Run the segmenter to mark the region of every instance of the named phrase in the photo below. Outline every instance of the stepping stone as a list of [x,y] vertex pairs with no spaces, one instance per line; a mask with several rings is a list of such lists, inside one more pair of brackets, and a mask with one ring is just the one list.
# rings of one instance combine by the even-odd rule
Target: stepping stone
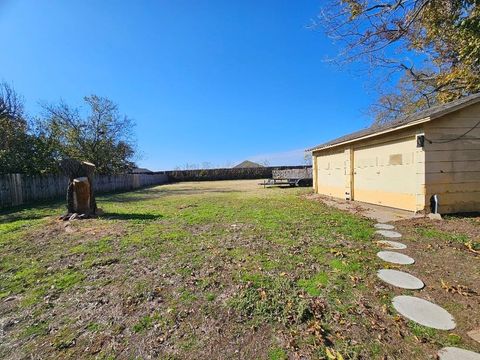
[[405,265],[413,264],[415,261],[414,259],[406,255],[400,253],[389,251],[381,251],[377,253],[377,256],[383,260],[391,263]]
[[467,332],[467,335],[474,340],[480,343],[480,328],[479,328]]
[[408,247],[404,244],[399,242],[393,241],[384,240],[380,241],[377,241],[377,245],[378,243],[382,248],[389,249],[400,250],[405,249]]
[[378,230],[374,232],[385,237],[390,238],[399,238],[403,236],[399,233],[395,231],[387,230]]
[[480,360],[480,354],[472,351],[465,350],[460,348],[452,347],[444,347],[446,348],[442,348],[438,353],[438,356],[439,360]]
[[380,279],[389,284],[401,288],[415,290],[421,289],[424,287],[424,283],[419,279],[414,276],[404,272],[396,270],[388,269],[382,269],[377,272],[377,275]]
[[389,224],[378,223],[374,225],[376,229],[385,230],[393,230],[395,228],[394,226]]
[[405,317],[424,326],[441,330],[451,330],[455,328],[456,324],[451,314],[449,314],[446,310],[435,304],[423,299],[411,296],[397,296],[393,298],[392,303],[397,312],[398,312]]

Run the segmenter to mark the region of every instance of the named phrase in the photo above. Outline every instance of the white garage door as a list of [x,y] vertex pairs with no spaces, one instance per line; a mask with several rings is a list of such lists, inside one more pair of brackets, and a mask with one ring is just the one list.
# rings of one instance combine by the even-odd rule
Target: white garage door
[[318,193],[340,198],[345,198],[345,156],[343,151],[329,153],[316,157],[317,164],[317,188]]
[[355,149],[354,154],[354,200],[415,211],[416,207],[416,172],[415,159],[416,141],[414,136],[397,141],[385,143],[377,145]]

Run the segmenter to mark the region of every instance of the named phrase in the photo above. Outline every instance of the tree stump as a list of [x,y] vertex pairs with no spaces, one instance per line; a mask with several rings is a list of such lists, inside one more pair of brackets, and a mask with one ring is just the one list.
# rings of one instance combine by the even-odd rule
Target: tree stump
[[90,213],[90,184],[87,177],[82,177],[73,179],[73,194],[74,212],[81,214],[86,214]]
[[63,159],[60,165],[64,173],[69,179],[67,190],[67,214],[61,217],[64,221],[73,218],[83,218],[96,215],[97,209],[93,188],[93,176],[95,169],[95,165],[88,162],[82,162],[72,159]]

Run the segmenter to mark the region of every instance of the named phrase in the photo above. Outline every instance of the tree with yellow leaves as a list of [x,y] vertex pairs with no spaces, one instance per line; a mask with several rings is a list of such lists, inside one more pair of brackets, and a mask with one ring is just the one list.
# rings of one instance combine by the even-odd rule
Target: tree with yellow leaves
[[[334,60],[342,64],[360,61],[367,64],[371,73],[384,77],[380,83],[382,87],[379,91],[379,100],[373,109],[377,121],[381,122],[441,103],[447,102],[480,91],[480,1],[474,0],[330,0],[322,10],[319,22],[341,50]],[[395,83],[395,87],[386,87],[390,83]]]

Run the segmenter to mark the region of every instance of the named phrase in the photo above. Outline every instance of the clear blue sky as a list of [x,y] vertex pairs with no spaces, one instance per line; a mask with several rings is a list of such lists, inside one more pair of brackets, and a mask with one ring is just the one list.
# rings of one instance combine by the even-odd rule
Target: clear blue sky
[[172,0],[166,1],[0,0],[0,33],[2,37],[2,53],[0,57],[0,79],[10,83],[25,97],[27,109],[33,115],[40,112],[39,101],[54,102],[62,99],[73,105],[80,105],[83,96],[93,93],[111,98],[119,105],[120,111],[135,119],[138,146],[143,155],[138,165],[157,170],[194,163],[210,162],[215,165],[233,164],[246,159],[257,160],[268,159],[272,165],[301,163],[301,149],[368,125],[370,121],[362,113],[374,99],[365,89],[365,79],[325,63],[324,59],[335,54],[335,48],[322,32],[309,29],[310,21],[318,14],[322,0]]

